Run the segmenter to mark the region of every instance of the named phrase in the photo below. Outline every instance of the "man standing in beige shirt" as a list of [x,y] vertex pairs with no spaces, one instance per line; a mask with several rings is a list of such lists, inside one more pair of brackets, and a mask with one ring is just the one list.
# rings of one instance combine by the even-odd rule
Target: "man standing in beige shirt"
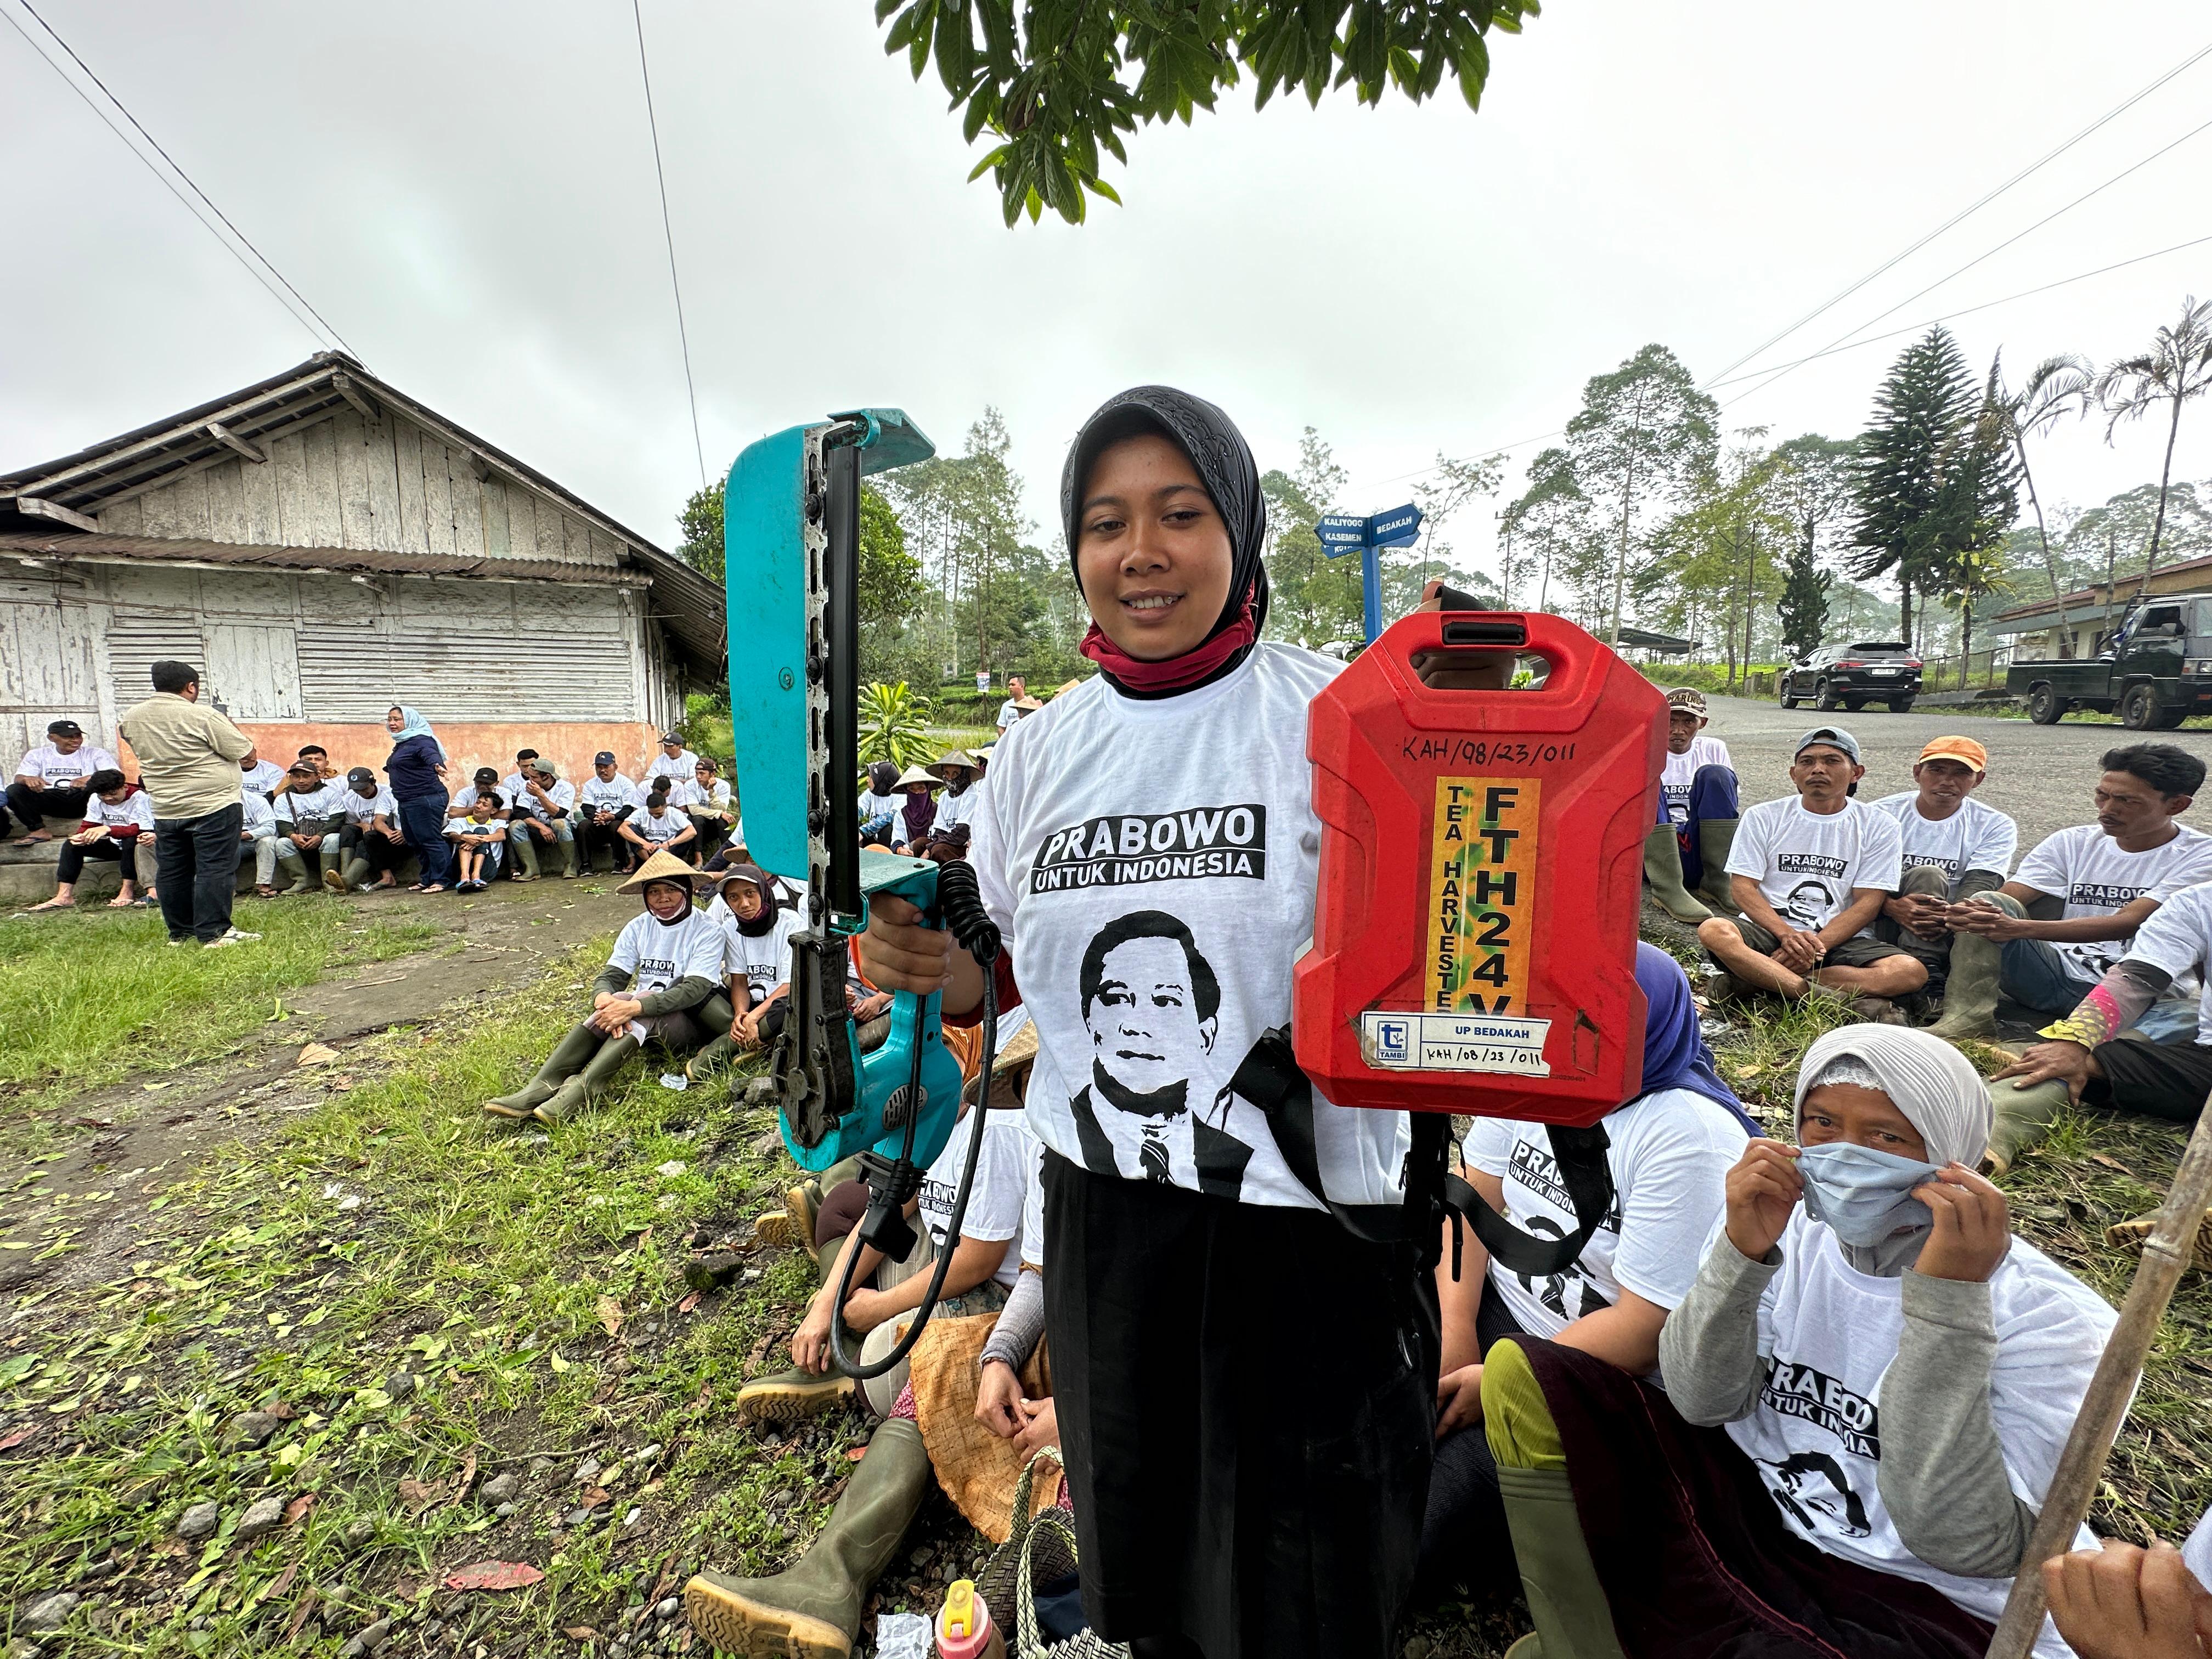
[[253,742],[219,712],[198,707],[199,675],[193,666],[171,659],[152,664],[153,696],[128,710],[118,728],[139,762],[140,781],[153,804],[159,893],[171,946],[195,939],[205,946],[228,946],[260,938],[232,927],[232,910],[243,830],[241,761],[253,751]]

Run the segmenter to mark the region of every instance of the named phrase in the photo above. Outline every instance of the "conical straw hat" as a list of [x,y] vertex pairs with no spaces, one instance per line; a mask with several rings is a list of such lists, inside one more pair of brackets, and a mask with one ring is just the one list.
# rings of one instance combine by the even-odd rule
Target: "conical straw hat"
[[618,891],[624,893],[641,892],[646,886],[658,881],[672,881],[690,888],[696,874],[694,869],[676,855],[664,849],[654,852],[635,874],[620,884]]
[[908,767],[893,785],[895,793],[915,784],[925,785],[933,788],[941,787],[944,781],[917,763]]

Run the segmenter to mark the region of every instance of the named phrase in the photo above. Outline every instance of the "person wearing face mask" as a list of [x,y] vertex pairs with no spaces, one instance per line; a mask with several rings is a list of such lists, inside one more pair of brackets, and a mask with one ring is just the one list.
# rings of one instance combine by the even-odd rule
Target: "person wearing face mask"
[[640,894],[645,908],[619,934],[606,966],[594,981],[592,1012],[563,1037],[534,1077],[520,1091],[485,1102],[482,1110],[490,1117],[554,1124],[579,1114],[601,1095],[629,1058],[653,1042],[672,1055],[687,1054],[704,1042],[713,1027],[703,1008],[720,990],[726,949],[722,929],[694,905],[691,868],[666,851],[655,851],[618,891]]
[[740,862],[699,878],[701,884],[718,890],[705,915],[722,930],[726,944],[725,968],[732,1017],[724,1031],[699,1052],[686,1068],[687,1075],[702,1079],[724,1066],[736,1051],[757,1048],[779,1034],[786,1012],[791,967],[790,938],[805,925],[797,913],[775,902],[771,880],[754,865]]
[[893,820],[890,831],[895,852],[913,856],[922,856],[931,832],[939,821],[937,793],[941,787],[939,779],[918,764],[908,768],[895,781],[900,800],[898,816]]
[[[2004,1195],[1972,1171],[1990,1125],[1987,1097],[1971,1064],[1940,1038],[1907,1029],[1856,1024],[1824,1035],[1804,1054],[1796,1097],[1796,1145],[1756,1138],[1728,1176],[1726,1209],[1688,1294],[1668,1319],[1657,1346],[1664,1393],[1561,1345],[1510,1338],[1492,1347],[1482,1378],[1483,1407],[1536,1634],[1512,1659],[1689,1659],[1723,1652],[1791,1659],[1880,1653],[1887,1659],[1971,1659],[1986,1650],[2045,1495],[2116,1317],[2097,1295],[2010,1231]],[[2047,1623],[2033,1648],[2039,1659],[2068,1659],[2069,1649]]]
[[944,832],[970,822],[980,796],[980,786],[986,772],[986,761],[965,750],[953,750],[927,769],[945,785],[944,792],[938,800],[934,829]]
[[[1638,946],[1636,977],[1647,1005],[1639,1092],[1603,1119],[1616,1200],[1575,1262],[1552,1277],[1536,1278],[1503,1268],[1472,1236],[1462,1236],[1456,1278],[1448,1225],[1437,1281],[1443,1318],[1437,1455],[1422,1540],[1421,1594],[1439,1595],[1460,1580],[1510,1587],[1516,1580],[1495,1464],[1481,1426],[1482,1355],[1499,1339],[1527,1333],[1585,1351],[1638,1376],[1656,1373],[1662,1326],[1694,1281],[1699,1254],[1724,1206],[1723,1182],[1747,1139],[1762,1132],[1714,1071],[1686,975],[1672,957],[1647,942]],[[1477,1118],[1462,1146],[1468,1182],[1492,1207],[1534,1236],[1563,1238],[1577,1224],[1544,1125]]]
[[[1300,1087],[1267,1111],[1237,1094],[1232,1080],[1291,1015],[1292,965],[1313,925],[1319,834],[1304,745],[1309,703],[1341,665],[1260,635],[1267,611],[1266,496],[1245,439],[1222,410],[1180,390],[1144,386],[1113,398],[1084,425],[1063,470],[1061,505],[1073,571],[1093,622],[1081,648],[1102,670],[1004,731],[973,815],[970,857],[985,907],[1004,938],[997,1001],[1026,1007],[1040,1042],[1025,1112],[1044,1145],[1047,1323],[1091,1628],[1142,1658],[1202,1654],[1208,1659],[1377,1659],[1387,1652],[1414,1572],[1431,1454],[1436,1379],[1433,1317],[1398,1183],[1411,1136],[1404,1113],[1342,1109]],[[864,972],[881,989],[941,992],[947,1021],[971,1022],[981,1010],[984,971],[943,932],[918,927],[913,907],[879,897],[860,942]]]

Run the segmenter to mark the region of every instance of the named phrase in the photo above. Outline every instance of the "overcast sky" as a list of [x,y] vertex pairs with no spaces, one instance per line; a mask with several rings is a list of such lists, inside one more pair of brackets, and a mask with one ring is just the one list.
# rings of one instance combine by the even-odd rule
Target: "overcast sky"
[[[1586,380],[1656,339],[1707,379],[2212,40],[2203,0],[2087,9],[2050,0],[1957,0],[1880,11],[1737,0],[1690,6],[1558,0],[1518,38],[1492,34],[1493,78],[1479,116],[1455,97],[1364,110],[1345,95],[1252,112],[1249,83],[1194,126],[1146,131],[1088,225],[1006,228],[938,87],[882,54],[867,0],[643,0],[708,471],[759,434],[860,402],[901,404],[949,451],[987,403],[1004,410],[1047,538],[1064,446],[1087,410],[1127,383],[1165,380],[1218,400],[1243,424],[1264,466],[1292,465],[1300,428],[1318,427],[1352,474],[1344,509],[1394,506],[1436,453],[1481,453],[1563,427]],[[697,477],[629,7],[615,0],[355,7],[33,0],[40,11],[377,373],[662,543]],[[10,29],[0,27],[0,169],[10,253],[0,262],[0,471],[57,456],[284,368],[319,347]],[[2205,132],[1930,293],[1918,291],[2212,117],[2212,57],[1757,361],[1778,366],[1869,325],[1875,335],[2212,234],[2212,131]],[[2016,374],[2052,351],[2122,356],[2212,285],[2211,242],[1952,323],[1978,368],[1999,345]],[[1856,432],[1899,337],[1810,363],[1727,408],[1729,425]],[[2036,459],[2045,497],[2088,503],[2157,475],[2160,428],[2125,428],[2112,449],[2096,422],[2047,440]],[[2185,417],[2177,477],[2212,475],[2212,399]],[[1486,562],[1498,500],[1470,509],[1452,539]],[[0,9],[42,40],[18,0]]]

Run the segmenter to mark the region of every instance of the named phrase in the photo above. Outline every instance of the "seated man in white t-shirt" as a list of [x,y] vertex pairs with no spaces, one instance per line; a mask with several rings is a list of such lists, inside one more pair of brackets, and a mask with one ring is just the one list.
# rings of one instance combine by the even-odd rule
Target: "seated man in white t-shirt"
[[1733,909],[1726,866],[1739,818],[1738,780],[1726,744],[1704,732],[1708,721],[1705,694],[1691,687],[1675,687],[1667,693],[1669,717],[1668,755],[1663,764],[1658,817],[1646,841],[1645,874],[1654,899],[1679,921],[1701,922],[1718,909]]
[[89,794],[79,830],[66,839],[57,864],[57,890],[52,898],[30,908],[25,914],[73,908],[74,890],[87,858],[118,863],[122,876],[119,891],[108,908],[144,907],[155,897],[154,819],[150,798],[127,780],[119,769],[107,769],[91,774],[86,781]]
[[277,823],[270,797],[247,787],[241,794],[242,817],[239,853],[241,867],[250,848],[255,865],[255,891],[265,899],[278,895],[274,882],[278,848]]
[[[950,1216],[967,1158],[975,1091],[963,1091],[959,1123],[904,1211],[915,1235],[912,1249],[896,1261],[850,1237],[869,1206],[869,1189],[861,1179],[845,1179],[828,1187],[814,1221],[820,1286],[790,1347],[795,1369],[757,1379],[740,1390],[735,1401],[741,1416],[791,1421],[827,1408],[853,1394],[854,1382],[835,1370],[829,1336],[845,1249],[861,1251],[842,1314],[847,1356],[872,1361],[888,1353],[896,1342],[897,1316],[919,1308],[936,1261],[948,1246]],[[940,1294],[937,1314],[951,1316],[994,1311],[1002,1306],[1019,1273],[1019,1253],[1011,1247],[1019,1233],[1027,1185],[1039,1160],[1037,1144],[1018,1111],[1006,1110],[1000,1081],[1024,1052],[1011,1041],[1028,1022],[1025,1010],[1016,1022],[1011,1010],[1000,1022],[1000,1053],[994,1062],[993,1100],[976,1173]],[[885,1413],[904,1383],[908,1370],[903,1363],[867,1385],[866,1402],[878,1417]]]
[[718,765],[711,757],[699,757],[688,795],[683,803],[686,812],[699,830],[699,847],[702,861],[711,861],[729,844],[737,822],[730,783],[720,777]]
[[1991,1079],[1990,1091],[1996,1118],[1988,1162],[2001,1171],[2023,1150],[2039,1141],[2058,1109],[2071,1100],[2098,1108],[2135,1111],[2188,1126],[2194,1125],[2212,1088],[2212,988],[2201,988],[2193,1041],[2154,1042],[2125,1040],[2126,1033],[2173,1000],[2176,987],[2203,987],[2212,963],[2212,880],[2182,888],[2158,906],[2125,946],[2125,953],[2069,1013],[2039,1031],[2045,1041],[2031,1046]]
[[1875,937],[1872,924],[1900,879],[1901,839],[1894,819],[1850,796],[1863,772],[1857,740],[1843,728],[1822,726],[1801,738],[1790,774],[1799,793],[1744,810],[1727,866],[1740,917],[1714,917],[1698,927],[1698,939],[1723,972],[1721,995],[1747,988],[1798,998],[1821,992],[1853,1001],[1863,1016],[1895,1024],[1905,1018],[1889,1000],[1924,987],[1928,969],[1903,949]]
[[509,872],[514,880],[535,879],[539,873],[539,852],[546,846],[557,846],[562,854],[563,879],[577,876],[577,854],[571,815],[577,800],[574,787],[560,779],[553,762],[535,757],[520,767],[521,791],[510,797],[511,811],[508,837],[519,868]]
[[[2207,772],[2202,759],[2172,744],[2142,743],[2107,750],[2094,793],[2097,822],[2057,831],[2030,852],[2002,888],[1950,905],[1946,919],[1955,936],[1944,1036],[1993,1036],[1996,993],[2039,1014],[2063,1015],[2074,1008],[2127,951],[2130,939],[2166,897],[2183,887],[2212,878],[2212,837],[2174,822],[2190,805]],[[2194,982],[2183,982],[2145,1013],[2136,1025],[2142,1036],[2158,1042],[2190,1042],[2197,1026]],[[2063,905],[2063,916],[2052,921],[2032,917],[2027,907],[2046,900]]]
[[1947,918],[1950,904],[2002,885],[2017,849],[2018,827],[2009,816],[1972,797],[1986,776],[1989,759],[1984,745],[1968,737],[1939,736],[1926,744],[1912,770],[1916,787],[1872,803],[1898,823],[1902,842],[1902,874],[1898,890],[1885,903],[1875,927],[1876,937],[1905,949],[1928,967],[1932,988],[1939,985],[1949,971],[1953,939]]
[[310,869],[319,866],[325,880],[342,888],[344,856],[341,836],[347,821],[343,805],[347,787],[343,782],[325,778],[313,757],[301,757],[289,768],[285,788],[277,793],[272,803],[278,826],[278,858],[293,881],[286,892],[299,895],[314,890],[319,878]]
[[52,839],[43,821],[47,817],[82,819],[94,793],[88,786],[94,772],[120,769],[113,754],[87,741],[81,726],[73,720],[56,719],[46,727],[47,743],[25,752],[5,793],[6,811],[20,822],[26,832],[15,844],[34,844]]

